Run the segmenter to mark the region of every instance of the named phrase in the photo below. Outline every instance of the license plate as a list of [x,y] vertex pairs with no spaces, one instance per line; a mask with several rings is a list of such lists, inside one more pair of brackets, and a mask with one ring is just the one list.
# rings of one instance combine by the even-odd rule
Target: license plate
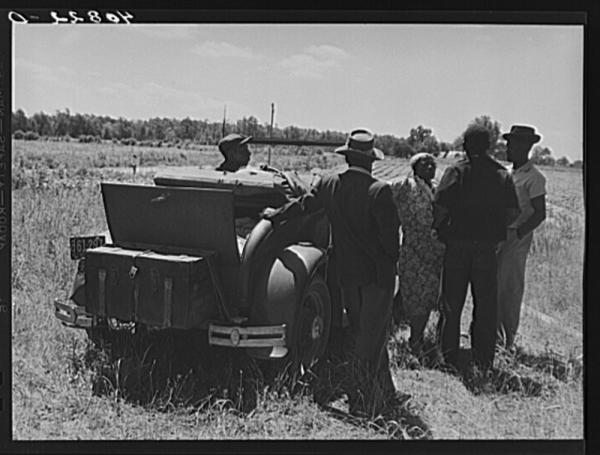
[[87,249],[94,248],[104,245],[106,242],[105,236],[99,235],[101,236],[77,237],[70,237],[70,257],[74,260],[83,258]]

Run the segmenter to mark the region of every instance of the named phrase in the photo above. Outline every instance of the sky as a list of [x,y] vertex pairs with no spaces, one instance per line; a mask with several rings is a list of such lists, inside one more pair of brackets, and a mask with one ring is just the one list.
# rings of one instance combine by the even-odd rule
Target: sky
[[431,129],[438,140],[453,142],[473,119],[484,114],[499,122],[504,133],[515,123],[533,125],[543,138],[539,145],[551,148],[555,157],[582,158],[583,130],[583,26],[419,24],[170,24],[121,26],[101,25],[37,25],[15,24],[13,36],[13,110],[21,108],[29,115],[41,111],[52,113],[67,108],[72,112],[138,119],[165,117],[222,120],[226,104],[228,122],[252,115],[262,123],[270,122],[270,105],[275,102],[275,122],[279,127],[294,126],[347,132],[362,126],[376,133],[405,137],[419,124]]

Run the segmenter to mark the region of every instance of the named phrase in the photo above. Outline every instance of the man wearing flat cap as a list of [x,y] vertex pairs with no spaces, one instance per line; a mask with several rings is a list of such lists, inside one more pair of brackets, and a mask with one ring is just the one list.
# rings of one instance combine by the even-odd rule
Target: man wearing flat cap
[[473,299],[473,314],[471,328],[472,359],[466,371],[467,380],[485,379],[482,375],[493,365],[496,340],[497,298],[497,262],[496,253],[499,243],[505,239],[507,226],[515,219],[518,212],[518,203],[513,182],[507,170],[487,154],[490,144],[490,132],[480,125],[472,124],[466,130],[463,137],[467,157],[450,166],[445,170],[434,198],[434,216],[433,227],[446,245],[443,264],[442,295],[445,306],[442,312],[441,347],[446,360],[451,366],[458,367],[458,358],[461,316],[469,283]]
[[218,143],[219,150],[223,155],[225,159],[215,170],[222,171],[234,172],[248,164],[250,157],[250,153],[247,144],[252,138],[251,136],[243,136],[239,134],[233,133],[222,138]]
[[[232,133],[221,139],[218,143],[218,147],[225,159],[216,169],[217,171],[234,172],[244,168],[248,165],[250,158],[250,152],[247,144],[252,140],[252,136],[243,136],[236,133]],[[301,195],[308,191],[308,186],[293,173],[289,173],[281,171],[267,164],[261,164],[258,169],[252,171],[260,170],[277,174],[282,177],[282,180],[277,182],[278,188],[287,198],[289,198]]]
[[507,159],[513,163],[511,172],[514,183],[516,187],[520,210],[520,214],[516,220],[508,226],[506,241],[502,243],[498,257],[498,341],[508,350],[513,349],[519,323],[521,307],[525,284],[525,272],[527,256],[532,242],[533,232],[546,217],[545,186],[546,180],[544,176],[527,157],[533,145],[541,139],[540,135],[536,133],[533,127],[521,125],[513,125],[508,133],[503,134],[503,138],[507,141]]
[[374,178],[371,174],[373,161],[384,159],[383,153],[374,146],[374,136],[368,129],[358,129],[351,132],[345,145],[336,149],[336,153],[344,155],[349,166],[346,171],[323,177],[308,194],[291,201],[279,209],[266,210],[263,216],[275,225],[297,216],[322,210],[326,212],[332,227],[333,258],[343,303],[348,315],[352,342],[350,382],[344,385],[349,398],[350,412],[360,414],[375,415],[382,411],[386,403],[393,402],[395,389],[389,368],[386,345],[392,313],[392,302],[395,280],[395,265],[399,255],[399,222],[389,185]]

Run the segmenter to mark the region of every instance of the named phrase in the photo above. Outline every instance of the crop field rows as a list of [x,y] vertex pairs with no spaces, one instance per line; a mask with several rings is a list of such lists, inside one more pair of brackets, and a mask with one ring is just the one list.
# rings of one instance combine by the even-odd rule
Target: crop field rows
[[[173,378],[170,392],[145,405],[122,398],[117,389],[100,393],[92,388],[94,373],[88,365],[86,334],[61,326],[53,316],[51,299],[69,295],[75,264],[69,259],[68,236],[93,234],[106,229],[98,182],[107,179],[151,184],[157,166],[214,166],[222,159],[214,147],[205,150],[147,149],[104,144],[28,143],[13,141],[13,262],[12,273],[13,301],[12,345],[13,353],[13,438],[18,439],[97,439],[312,438],[331,439],[420,437],[403,427],[365,425],[335,417],[318,407],[307,394],[293,395],[271,391],[261,392],[255,410],[242,415],[226,407],[227,397],[192,405],[174,402],[185,378]],[[581,171],[556,171],[542,168],[548,180],[548,218],[536,232],[527,268],[527,283],[521,332],[517,342],[523,349],[517,357],[499,359],[524,382],[531,377],[541,384],[541,392],[533,394],[509,384],[490,393],[474,394],[455,376],[423,366],[415,370],[407,370],[397,341],[389,343],[396,388],[411,395],[407,406],[428,428],[432,438],[581,438],[583,434],[583,396],[581,371],[571,361],[582,353],[582,301],[584,218]],[[308,175],[343,168],[343,158],[330,153],[277,149],[272,153],[272,165]],[[404,176],[411,171],[406,160],[388,159],[375,165],[375,176],[388,180]],[[147,157],[133,177],[130,160],[133,153]],[[472,306],[468,300],[461,329],[467,334]],[[252,164],[266,162],[266,150],[253,154]],[[439,159],[437,179],[448,163]],[[436,317],[431,319],[428,330],[434,329]]]

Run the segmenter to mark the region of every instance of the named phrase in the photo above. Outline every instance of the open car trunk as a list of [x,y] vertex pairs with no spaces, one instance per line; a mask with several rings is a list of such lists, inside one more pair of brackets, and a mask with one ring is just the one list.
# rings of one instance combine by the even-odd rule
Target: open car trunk
[[224,299],[227,305],[235,304],[237,298],[240,260],[234,231],[233,194],[228,190],[151,186],[114,183],[102,183],[102,193],[112,244],[88,250],[86,257],[86,309],[97,316],[142,323],[161,328],[205,328],[209,320],[219,317],[218,297]]

